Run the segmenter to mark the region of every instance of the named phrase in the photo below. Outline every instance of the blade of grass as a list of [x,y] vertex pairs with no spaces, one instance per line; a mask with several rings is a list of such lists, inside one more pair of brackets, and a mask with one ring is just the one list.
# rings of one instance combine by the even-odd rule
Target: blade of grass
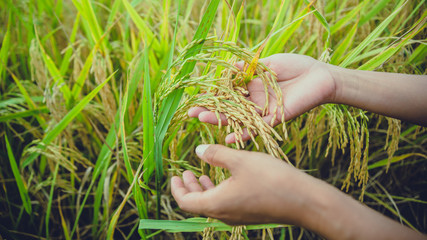
[[[301,24],[305,17],[309,15],[314,13],[314,11],[306,12],[306,10],[303,10],[299,16],[296,19],[282,27],[273,33],[272,33],[270,37],[272,37],[276,35],[277,34],[281,33],[278,37],[276,42],[274,43],[270,49],[274,49],[270,51],[269,50],[268,54],[272,54],[282,52],[285,45],[292,35],[298,28]],[[265,39],[250,49],[252,50],[252,51],[256,49],[260,46],[262,45],[265,40]]]
[[[22,104],[26,102],[26,100],[25,98],[17,97],[15,98],[11,98],[1,101],[0,102],[0,108],[6,108],[7,106],[14,105]],[[33,96],[35,97],[30,97],[30,98],[32,102],[36,102],[38,103],[42,102],[44,97],[38,96]]]
[[52,205],[54,192],[56,181],[57,176],[59,168],[60,163],[57,163],[53,174],[51,186],[50,190],[49,199],[47,204],[47,208],[45,218],[45,224],[46,236],[49,236],[49,222],[51,215],[50,216]]
[[137,27],[139,29],[140,33],[146,35],[146,39],[145,37],[147,43],[152,43],[153,48],[156,50],[160,49],[160,45],[159,41],[155,38],[155,34],[153,33],[145,22],[138,14],[134,7],[127,1],[129,0],[122,0],[123,3],[127,11]]
[[389,162],[392,163],[402,161],[410,157],[412,157],[417,156],[422,157],[427,160],[427,156],[423,154],[419,153],[407,153],[409,154],[405,154],[398,156],[393,156],[391,160],[387,159],[389,158],[381,160],[369,165],[368,168],[368,170],[370,170],[381,167],[387,166]]
[[369,44],[371,44],[373,40],[379,36],[390,23],[398,13],[402,10],[404,5],[403,0],[401,0],[398,5],[398,6],[395,11],[394,10],[388,17],[382,21],[380,25],[373,30],[357,47],[350,52],[348,56],[344,59],[340,66],[345,68],[346,67],[358,56],[359,56],[361,52],[367,48]]
[[[349,61],[349,65],[356,63],[365,59],[368,59],[377,55],[386,50],[387,48],[385,45],[384,47],[376,48],[372,50],[368,51],[365,52],[361,54],[356,57],[350,62]],[[349,55],[351,53],[350,51]]]
[[41,108],[29,110],[18,112],[6,115],[4,115],[0,116],[0,122],[4,122],[16,119],[33,116],[42,113],[49,113],[49,109],[46,107],[41,107]]
[[163,160],[161,155],[159,159],[155,159],[155,146],[154,123],[154,117],[152,108],[151,93],[151,84],[149,72],[148,57],[148,47],[144,52],[144,79],[143,102],[144,100],[143,109],[143,127],[144,143],[143,148],[144,160],[146,163],[146,171],[147,175],[143,175],[145,183],[148,184],[150,175],[155,168],[156,197],[156,218],[159,219],[160,217],[160,196],[161,184],[162,168]]
[[149,178],[155,167],[154,152],[154,118],[152,106],[152,102],[151,85],[149,72],[148,57],[148,47],[146,47],[144,51],[143,57],[144,67],[144,75],[143,98],[143,102],[142,106],[143,112],[143,156],[145,164],[144,165],[145,170],[143,176],[145,183],[148,184]]
[[63,230],[64,236],[66,240],[71,240],[71,238],[69,236],[69,231],[67,222],[64,217],[62,210],[61,203],[61,196],[59,196],[58,199],[58,210],[60,215],[61,221],[61,225]]
[[330,40],[331,32],[329,24],[326,19],[313,5],[313,4],[316,0],[311,1],[313,2],[309,2],[309,0],[304,0],[310,9],[314,11],[314,15],[319,21],[326,31],[327,38],[326,39],[324,46],[324,51],[328,49],[330,46]]
[[340,30],[341,29],[347,24],[357,17],[356,16],[360,11],[366,4],[369,1],[365,1],[363,2],[355,7],[355,8],[348,13],[336,23],[331,27],[331,34],[333,34]]
[[[75,106],[68,112],[66,116],[49,131],[43,139],[37,146],[38,149],[44,150],[48,144],[60,134],[67,126],[83,109],[89,102],[102,88],[112,77],[115,73],[115,72],[109,76],[105,81],[94,89]],[[33,162],[33,161],[41,154],[37,152],[33,152],[25,159],[21,167],[24,168]]]
[[[80,205],[81,206],[77,214],[70,236],[72,238],[78,225],[79,220],[87,200],[96,181],[96,180],[104,169],[108,166],[111,159],[112,148],[116,143],[117,134],[116,129],[119,129],[119,123],[120,112],[116,112],[115,121],[112,125],[107,136],[99,154],[97,158],[92,177],[92,180]],[[132,86],[129,90],[128,99],[127,97],[126,103],[129,104],[135,93],[137,89],[138,83],[143,73],[143,66],[144,62],[141,58],[138,62],[131,80],[130,86]],[[98,188],[102,191],[104,183],[100,182]],[[98,212],[98,208],[94,206],[94,210]],[[123,106],[126,110],[128,107],[128,105]],[[99,199],[95,199],[95,203],[99,201]]]
[[258,61],[264,48],[269,41],[277,24],[279,18],[283,18],[284,12],[283,10],[284,2],[282,2],[281,7],[274,23],[273,26],[265,40],[260,46],[257,50],[254,57],[251,61],[249,65],[245,66],[245,71],[247,75],[244,80],[246,84],[247,83],[252,80],[253,75],[255,72]]
[[[279,23],[283,22],[285,15],[286,11],[287,13],[288,8],[287,8],[290,1],[282,1],[282,2],[279,9],[273,24],[271,31],[273,31],[278,28]],[[277,37],[270,37],[268,41],[266,42],[265,49],[262,53],[261,58],[265,58],[264,57],[274,54],[271,52],[270,53],[270,49],[275,49],[273,48],[272,47],[273,43],[278,40]],[[285,8],[285,4],[286,2],[286,6]]]
[[[113,6],[111,8],[110,14],[109,14],[107,22],[106,27],[107,28],[111,25],[113,24],[114,20],[119,12],[119,11],[121,8],[121,0],[115,0]],[[106,32],[109,30],[105,29],[104,31]]]
[[387,5],[390,0],[381,0],[381,1],[377,3],[374,7],[372,7],[369,5],[367,5],[367,8],[371,10],[367,13],[363,13],[363,16],[361,20],[360,21],[360,26],[361,26],[369,21],[375,16]]
[[[129,159],[126,141],[126,123],[124,120],[127,109],[123,107],[128,105],[127,103],[129,91],[129,84],[127,84],[126,90],[125,94],[123,98],[122,112],[121,113],[120,120],[121,132],[120,130],[122,144],[123,158],[125,163],[125,167],[127,172],[127,176],[129,184],[133,184],[133,190],[133,194],[139,215],[140,218],[147,218],[147,210],[145,207],[145,201],[142,195],[141,190],[138,185],[133,183],[134,179],[139,179],[138,173],[134,175],[131,164]],[[142,162],[145,163],[144,159]],[[140,236],[143,237],[145,236]]]
[[[113,215],[110,221],[107,232],[107,239],[113,239],[115,227],[118,221],[120,214],[128,200],[136,184],[135,184],[138,178],[139,177],[134,177],[128,190],[123,200]],[[139,176],[141,170],[143,165],[143,162],[141,162],[137,170],[135,175],[138,176]]]
[[79,29],[80,12],[78,12],[74,23],[73,26],[72,32],[69,40],[69,44],[68,48],[65,53],[61,63],[60,70],[61,75],[63,76],[65,75],[71,61],[70,60],[73,51],[73,47],[72,47],[75,42],[77,34],[77,30]]
[[[151,100],[151,87],[147,82],[147,86],[144,79],[144,87],[143,101],[142,110],[143,108],[144,137],[144,159],[146,162],[146,168],[143,175],[145,184],[149,184],[149,180],[154,169],[156,164],[154,156],[154,145],[155,147],[154,138],[154,118]],[[164,77],[165,81],[170,81],[171,73],[171,67],[173,60],[173,55],[175,47],[176,37],[178,25],[179,12],[181,3],[181,0],[178,3],[178,4],[174,34],[170,47],[168,55],[168,63],[167,70]],[[144,78],[149,80],[150,78],[148,71],[148,62],[146,54],[144,54],[144,68],[146,69],[144,73]],[[150,104],[149,106],[147,105],[149,100]],[[148,141],[146,146],[145,141]],[[145,121],[146,118],[149,121]],[[145,135],[147,131],[147,135]]]
[[26,212],[30,215],[31,215],[32,211],[31,201],[29,195],[28,196],[28,191],[23,180],[16,161],[14,156],[8,139],[6,133],[5,135],[5,139],[8,157],[16,183],[18,187],[19,193],[24,207]]
[[[215,229],[215,231],[231,231],[232,228],[233,227],[221,222],[207,222],[207,218],[192,218],[184,220],[164,220],[144,219],[140,221],[139,229],[147,229],[164,230],[168,232],[198,232],[202,231],[206,228],[210,227]],[[258,225],[247,225],[245,230],[251,230],[271,228],[277,228],[287,226],[282,224],[262,224]]]
[[[160,26],[160,38],[162,42],[162,49],[167,49],[169,36],[169,30],[168,32],[169,24],[169,10],[171,5],[171,1],[170,0],[167,0],[163,1],[163,7],[162,12],[163,12],[162,16],[162,20]],[[178,10],[177,15],[179,15],[179,11]]]
[[414,17],[415,15],[420,13],[420,11],[419,9],[424,5],[425,7],[425,3],[421,1],[417,4],[417,5],[408,16],[402,15],[403,18],[407,18],[398,26],[395,27],[398,27],[398,31],[402,31],[402,28],[405,26],[407,26],[407,22],[411,22],[413,21],[415,17]]
[[[8,71],[18,88],[20,92],[24,98],[27,104],[29,109],[32,110],[39,109],[39,108],[34,102],[30,96],[28,92],[21,82],[16,76],[17,75],[13,74],[9,69]],[[45,119],[41,116],[40,115],[36,115],[36,118],[38,122],[43,129],[44,127],[45,129],[46,123]]]
[[12,15],[13,14],[9,13],[9,18],[6,32],[3,39],[0,51],[0,76],[1,86],[2,84],[4,90],[5,83],[6,85],[5,79],[3,76],[3,72],[4,72],[6,67],[7,67],[8,58],[9,50],[11,45],[10,40],[10,32],[12,19]]
[[[170,94],[166,98],[162,104],[159,111],[159,117],[156,125],[155,132],[155,149],[156,175],[156,179],[161,179],[163,172],[163,160],[161,151],[164,138],[171,120],[177,109],[179,105],[184,89],[177,89]],[[209,4],[206,10],[193,38],[193,41],[196,41],[205,39],[211,27],[220,1],[218,0],[212,0]],[[195,66],[196,62],[193,61],[185,63],[177,77],[180,78],[192,72]],[[203,44],[203,40],[200,43],[196,45],[192,52],[187,55],[187,58],[195,55],[200,52]],[[159,195],[161,189],[157,189]]]
[[356,22],[351,29],[346,35],[346,36],[338,46],[334,52],[333,53],[330,63],[336,65],[338,65],[341,60],[345,57],[345,53],[349,48],[352,44],[357,31],[359,25],[357,20]]
[[387,209],[396,216],[400,218],[401,218],[401,220],[407,224],[407,226],[413,229],[414,231],[419,232],[409,221],[404,218],[399,214],[390,206],[386,203],[378,198],[372,194],[367,192],[365,192],[365,195],[370,198],[377,202],[377,203],[381,205]]
[[102,35],[104,35],[95,14],[94,10],[90,1],[88,0],[82,0],[78,1],[76,0],[72,0],[75,6],[82,15],[85,20],[87,23],[90,29],[90,34],[89,34],[92,38],[93,42],[101,42],[100,47],[101,51],[105,54],[108,49],[107,46],[106,41],[103,41]]
[[364,70],[373,70],[385,62],[402,48],[412,38],[426,27],[427,15],[427,11],[425,11],[423,15],[421,17],[413,26],[411,31],[404,36],[402,40],[398,43],[394,44],[380,54],[376,56],[364,64],[360,67],[357,69]]
[[[402,200],[406,202],[412,202],[424,204],[427,204],[427,201],[422,200],[413,198],[400,196],[390,195],[393,198],[398,200]],[[379,197],[383,195],[384,194],[373,194],[371,195],[377,196]]]
[[[167,130],[169,124],[178,106],[184,90],[182,89],[176,90],[167,97],[161,107],[160,106],[159,116],[156,127],[156,136],[160,140],[162,139],[161,136],[164,136]],[[209,30],[212,25],[219,2],[219,0],[212,0],[207,8],[205,13],[198,27],[194,36],[193,41],[205,39],[207,35]],[[192,72],[194,68],[196,63],[193,61],[184,64],[181,71],[177,77],[180,78]],[[200,52],[203,42],[202,40],[194,49],[191,53],[186,56],[187,58],[195,55]]]
[[408,60],[408,62],[417,64],[419,62],[423,62],[423,60],[427,54],[427,45],[421,44],[413,51]]
[[[181,6],[181,0],[177,1],[177,5],[178,4],[176,12],[177,12],[173,38],[172,37],[172,42],[168,45],[170,46],[167,59],[167,68],[166,72],[163,77],[166,81],[170,81],[171,73],[171,67],[173,60],[173,56],[176,43],[176,38],[178,26],[179,18],[179,14]],[[139,108],[138,107],[138,111],[134,118],[133,123],[133,128],[135,128],[139,121],[142,114],[142,111],[143,107]],[[145,101],[141,101],[142,105]],[[147,175],[149,175],[153,172],[151,170],[151,173]],[[145,179],[146,182],[149,179]]]

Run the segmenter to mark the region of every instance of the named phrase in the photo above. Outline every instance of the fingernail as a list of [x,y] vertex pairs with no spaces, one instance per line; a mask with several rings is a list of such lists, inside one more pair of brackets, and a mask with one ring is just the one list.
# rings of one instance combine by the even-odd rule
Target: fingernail
[[234,138],[233,134],[234,135],[232,132],[231,134],[227,135],[225,139],[225,142],[228,144],[233,143]]
[[209,116],[210,114],[210,112],[206,111],[202,112],[201,112],[198,117],[199,117],[199,120],[203,122],[206,122],[209,117],[203,117],[205,116]]
[[201,157],[202,157],[205,151],[210,145],[208,144],[201,144],[203,145],[199,145],[197,146],[195,151],[198,156]]
[[195,117],[193,113],[194,109],[195,108],[190,108],[187,113],[189,117]]

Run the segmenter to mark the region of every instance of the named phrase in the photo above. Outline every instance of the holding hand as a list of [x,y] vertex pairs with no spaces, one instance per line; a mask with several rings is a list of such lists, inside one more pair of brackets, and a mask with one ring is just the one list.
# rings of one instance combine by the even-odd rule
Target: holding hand
[[301,216],[300,209],[306,208],[305,204],[309,198],[307,188],[314,188],[317,180],[280,160],[263,153],[243,151],[236,150],[219,145],[200,145],[195,151],[202,160],[214,166],[219,166],[229,169],[232,176],[215,187],[211,180],[206,176],[200,176],[199,182],[191,171],[184,171],[182,179],[176,176],[172,178],[172,193],[181,208],[186,211],[205,215],[219,219],[229,224],[238,225],[256,223],[298,223]]
[[[412,122],[427,127],[427,95],[425,91],[427,87],[427,75],[414,75],[345,69],[340,67],[324,63],[304,55],[282,53],[258,60],[263,63],[277,74],[277,80],[283,95],[284,106],[277,106],[284,109],[285,120],[292,119],[315,107],[325,103],[340,103],[363,109],[372,112]],[[248,83],[249,99],[263,108],[265,103],[265,93],[261,79],[257,78]],[[202,107],[190,108],[188,113],[189,117],[198,117],[200,121],[213,124],[219,124],[215,114]],[[271,114],[277,105],[274,92],[269,88],[269,108]],[[226,137],[226,144],[235,142],[234,133]],[[271,122],[273,114],[263,117],[267,124]],[[227,121],[222,114],[221,119],[223,125],[227,125]],[[242,136],[243,140],[249,140],[250,136],[246,133]],[[241,61],[236,66],[243,70],[244,65]],[[276,119],[273,125],[277,125],[281,119]]]
[[[335,96],[335,82],[329,70],[328,65],[324,63],[307,56],[294,54],[277,54],[266,58],[258,60],[269,68],[277,74],[277,80],[282,92],[285,106],[277,106],[284,109],[286,121],[292,119],[315,107],[324,103],[332,102]],[[247,86],[249,93],[249,99],[258,105],[263,108],[265,104],[265,95],[264,86],[260,78],[254,78]],[[219,124],[215,114],[202,107],[196,107],[190,109],[188,113],[190,117],[198,117],[200,121],[213,124]],[[273,116],[273,111],[277,104],[276,97],[272,89],[269,87],[269,105],[268,107],[270,114],[264,117],[265,122],[270,123]],[[235,139],[232,134],[226,138],[226,143],[233,143]],[[235,65],[243,71],[244,63],[240,62]],[[225,116],[221,116],[221,121],[223,125],[227,124]],[[245,133],[243,140],[250,139],[249,135]],[[274,125],[280,124],[280,119],[275,119]]]
[[271,223],[294,224],[314,231],[329,239],[426,239],[424,236],[368,208],[330,185],[302,172],[280,160],[263,153],[252,152],[231,149],[220,145],[201,145],[195,150],[199,157],[204,161],[212,165],[226,168],[230,170],[232,176],[216,186],[212,182],[207,176],[201,176],[198,181],[192,172],[188,171],[184,172],[183,179],[176,176],[171,179],[172,194],[182,210],[219,219],[232,225]]

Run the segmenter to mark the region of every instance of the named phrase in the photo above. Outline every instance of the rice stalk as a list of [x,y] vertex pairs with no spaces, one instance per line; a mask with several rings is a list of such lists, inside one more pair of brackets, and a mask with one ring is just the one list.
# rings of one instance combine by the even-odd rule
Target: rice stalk
[[[238,47],[233,43],[229,42],[215,41],[212,39],[206,39],[201,53],[186,59],[184,62],[176,61],[171,66],[176,66],[191,61],[204,62],[208,62],[215,66],[220,66],[224,68],[219,79],[213,79],[207,75],[194,78],[186,76],[179,78],[173,78],[169,84],[164,85],[159,89],[160,101],[169,94],[170,90],[195,85],[199,85],[204,92],[193,106],[197,106],[204,107],[216,114],[219,123],[218,128],[222,126],[220,115],[223,114],[227,117],[227,133],[234,132],[236,137],[236,145],[237,149],[244,148],[245,144],[242,138],[243,131],[247,131],[253,141],[259,150],[259,147],[255,140],[255,136],[259,136],[262,140],[266,148],[267,152],[276,157],[283,158],[289,162],[276,140],[283,141],[282,137],[276,132],[272,126],[276,119],[283,123],[283,128],[286,138],[286,130],[284,122],[285,117],[283,109],[277,106],[283,106],[283,100],[281,91],[276,80],[276,74],[269,69],[262,63],[256,65],[254,69],[256,75],[263,81],[265,94],[266,93],[265,106],[261,107],[255,104],[247,99],[249,93],[246,89],[246,79],[248,75],[245,71],[240,71],[232,65],[239,59],[250,65],[254,57],[253,53]],[[226,51],[235,56],[230,63],[215,57],[209,57],[212,53],[219,51]],[[185,56],[197,42],[194,42],[185,48],[180,56]],[[268,108],[269,101],[274,97],[278,104],[272,109]],[[262,117],[271,114],[273,115],[271,123],[266,123]],[[268,87],[273,89],[275,96],[269,96]],[[216,70],[210,70],[212,74]]]
[[[225,144],[226,133],[246,131],[239,118],[245,119],[253,116],[240,114],[232,125],[222,121],[220,128],[188,118],[186,111],[209,98],[211,109],[215,111],[219,101],[221,110],[244,103],[245,85],[251,79],[260,46],[264,46],[261,57],[284,52],[305,54],[331,64],[370,70],[426,75],[425,58],[427,51],[425,36],[426,14],[423,1],[306,1],[212,1],[220,9],[207,12],[209,1],[185,1],[180,10],[180,1],[166,1],[162,2],[118,0],[114,1],[9,1],[0,1],[0,24],[5,31],[0,32],[0,144],[5,149],[0,178],[1,225],[7,234],[47,238],[86,239],[111,237],[118,238],[134,238],[139,232],[140,236],[166,238],[180,237],[201,238],[203,230],[210,231],[215,238],[239,237],[238,227],[233,228],[212,220],[201,219],[195,233],[180,234],[191,229],[188,222],[157,222],[152,230],[139,228],[139,218],[153,218],[157,195],[160,200],[160,219],[182,220],[191,216],[178,208],[169,194],[168,180],[171,174],[181,174],[186,168],[198,175],[207,174],[218,184],[231,174],[221,168],[211,167],[200,160],[194,152],[195,146],[202,143]],[[335,185],[344,185],[354,197],[365,198],[366,204],[382,212],[390,210],[397,220],[409,216],[409,223],[423,231],[425,227],[421,217],[404,209],[423,209],[425,202],[419,199],[425,159],[425,129],[403,121],[398,126],[388,120],[376,122],[379,116],[340,105],[324,105],[287,123],[290,140],[284,140],[283,125],[273,128],[285,142],[270,134],[295,165],[311,174]],[[157,189],[153,178],[146,180],[134,174],[145,154],[143,103],[143,71],[138,61],[145,46],[149,48],[148,57],[154,119],[163,142],[156,163],[163,163],[168,176],[163,176]],[[293,236],[304,238],[317,238],[313,233],[289,227],[283,231],[263,230],[268,225],[253,231],[251,225],[241,232],[241,237],[260,238]],[[103,75],[118,70],[106,87],[110,90],[90,100],[77,114],[73,106],[87,99]],[[243,144],[246,150],[268,152],[263,138],[253,135],[253,139]],[[25,186],[32,210],[28,215],[17,184],[20,178]],[[6,136],[16,160],[18,179],[10,169],[11,158],[7,159]],[[135,177],[137,182],[119,214],[112,218],[125,198],[126,190]],[[233,66],[239,60],[246,62],[247,68],[241,71]],[[126,98],[119,95],[126,85],[130,85]],[[264,106],[258,106],[256,113],[263,115]],[[235,50],[232,45],[238,46],[249,54]],[[149,173],[148,163],[144,162],[143,170]],[[28,153],[36,158],[26,162]],[[92,74],[96,66],[102,74]],[[244,79],[238,84],[229,79]],[[381,183],[388,192],[378,188]],[[282,113],[277,109],[278,120]]]

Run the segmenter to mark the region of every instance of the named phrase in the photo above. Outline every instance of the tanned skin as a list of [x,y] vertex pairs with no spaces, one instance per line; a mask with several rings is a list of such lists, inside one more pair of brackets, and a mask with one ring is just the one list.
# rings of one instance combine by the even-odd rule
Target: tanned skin
[[[232,173],[231,177],[215,186],[207,176],[201,176],[198,180],[191,171],[184,172],[182,178],[176,176],[171,179],[172,194],[181,208],[186,211],[216,218],[233,225],[268,223],[294,224],[311,230],[329,239],[427,239],[427,237],[367,207],[325,182],[315,178],[267,154],[232,149],[219,145],[201,145],[196,148],[197,155],[204,161],[212,165],[227,168]],[[317,106],[327,103],[340,103],[425,126],[427,125],[427,76],[387,73],[346,69],[320,62],[308,56],[292,54],[277,54],[260,60],[278,74],[278,83],[283,92],[285,106],[281,106],[285,112],[286,120],[292,119]],[[254,79],[247,85],[251,100],[263,108],[265,101],[265,92],[260,79]],[[197,106],[189,111],[189,117],[198,117],[201,121],[213,124],[219,124],[215,114]],[[272,90],[269,94],[269,109],[274,109],[276,103]],[[235,142],[234,133],[226,137],[227,144]],[[273,114],[264,117],[265,121],[270,124]],[[227,123],[225,116],[220,116],[223,126]],[[247,133],[242,136],[244,140],[251,139]],[[238,63],[236,67],[243,68],[243,63]],[[274,124],[281,122],[277,118]]]

